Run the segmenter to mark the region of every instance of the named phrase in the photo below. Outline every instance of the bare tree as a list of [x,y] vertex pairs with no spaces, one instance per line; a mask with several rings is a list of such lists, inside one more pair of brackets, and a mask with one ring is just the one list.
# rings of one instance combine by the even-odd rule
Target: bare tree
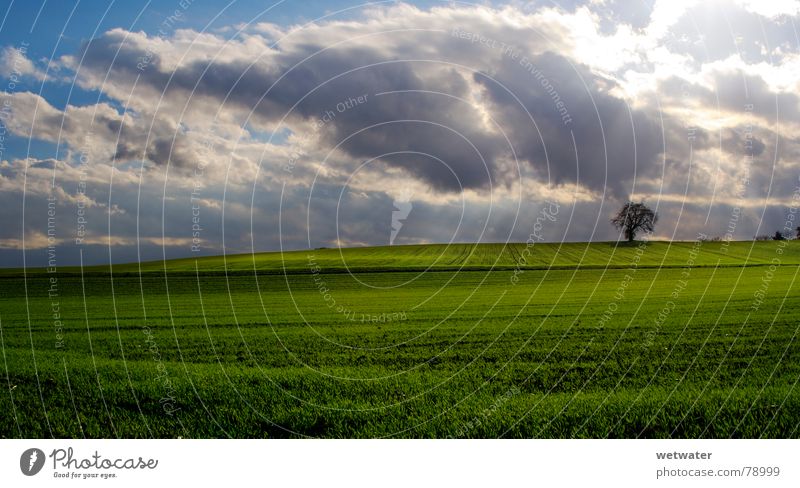
[[637,233],[641,231],[652,232],[658,220],[657,214],[643,203],[627,202],[620,210],[617,214],[611,221],[618,229],[622,230],[625,237],[629,242],[633,241]]

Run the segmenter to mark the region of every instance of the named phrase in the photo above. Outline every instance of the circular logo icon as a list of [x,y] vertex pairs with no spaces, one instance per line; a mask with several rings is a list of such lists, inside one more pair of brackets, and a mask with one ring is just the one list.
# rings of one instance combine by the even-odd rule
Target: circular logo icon
[[41,470],[45,462],[45,455],[43,451],[37,448],[30,448],[23,452],[20,458],[20,468],[23,474],[27,476],[34,476]]

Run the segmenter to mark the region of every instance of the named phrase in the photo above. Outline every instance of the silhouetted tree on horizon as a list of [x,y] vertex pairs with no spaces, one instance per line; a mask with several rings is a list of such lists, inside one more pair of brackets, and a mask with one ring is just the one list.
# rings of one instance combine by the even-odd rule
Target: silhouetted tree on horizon
[[615,225],[618,229],[622,230],[624,235],[628,242],[632,242],[635,238],[636,234],[641,231],[652,232],[658,220],[658,215],[643,203],[631,202],[626,203],[619,211],[615,217],[611,219],[611,223]]

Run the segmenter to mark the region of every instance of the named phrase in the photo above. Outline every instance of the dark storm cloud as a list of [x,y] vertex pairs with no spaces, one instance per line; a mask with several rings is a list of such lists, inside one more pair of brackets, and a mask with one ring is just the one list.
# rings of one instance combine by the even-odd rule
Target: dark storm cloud
[[174,139],[170,137],[156,137],[149,142],[144,134],[138,137],[122,140],[118,143],[114,157],[118,161],[145,159],[159,165],[169,165],[177,169],[187,169],[197,164],[196,153],[184,137],[177,135]]
[[[785,40],[787,29],[766,21],[764,44],[755,29],[761,18],[734,8],[725,15],[741,33],[744,62],[733,57],[737,45],[718,19],[690,9],[672,28],[663,22],[649,29],[652,2],[599,2],[538,3],[524,8],[379,9],[344,22],[324,21],[305,27],[256,26],[231,38],[185,30],[159,38],[116,28],[85,44],[82,51],[62,59],[64,72],[76,70],[81,88],[97,90],[114,102],[59,109],[31,93],[14,93],[11,133],[64,144],[69,154],[53,169],[44,161],[30,165],[25,180],[25,161],[0,162],[3,188],[1,217],[12,224],[0,230],[0,258],[18,259],[19,235],[41,246],[52,172],[59,187],[59,238],[69,241],[75,232],[77,163],[87,147],[88,195],[97,204],[86,212],[93,244],[85,245],[87,262],[190,256],[194,208],[198,204],[203,254],[328,246],[388,243],[395,204],[392,196],[411,186],[418,193],[395,243],[466,241],[526,240],[546,197],[562,203],[558,218],[544,229],[546,240],[614,240],[619,236],[608,220],[623,199],[642,198],[660,212],[659,235],[693,239],[699,229],[712,235],[724,232],[735,204],[743,207],[737,238],[774,231],[797,184],[800,142],[794,133],[800,115],[795,92],[774,93],[794,67]],[[305,150],[293,172],[286,173],[284,164],[295,147]],[[28,192],[26,229],[17,224],[22,191]],[[736,194],[748,154],[753,156],[747,188]],[[78,258],[77,247],[62,241],[59,256]],[[455,196],[462,188],[467,205],[463,212]],[[152,162],[144,172],[126,160]],[[40,247],[29,255],[32,261],[46,256]],[[761,46],[783,46],[775,57]],[[323,118],[328,120],[314,131],[308,127]],[[110,234],[113,253],[101,241]],[[273,128],[281,135],[265,144]],[[593,43],[620,51],[601,52]],[[364,169],[343,190],[347,178]],[[496,44],[515,45],[511,53]],[[193,173],[202,161],[205,174]],[[338,146],[322,166],[321,158]],[[478,34],[489,42],[472,42]]]
[[753,134],[752,128],[749,129],[745,127],[739,130],[731,129],[724,130],[722,135],[721,148],[728,153],[734,155],[757,157],[763,155],[766,148],[765,143],[757,136]]
[[763,78],[749,74],[741,73],[718,73],[714,80],[714,91],[713,95],[719,102],[722,107],[731,110],[740,110],[753,113],[760,116],[768,123],[774,123],[782,119],[798,122],[800,118],[800,99],[796,94],[787,92],[777,93],[771,90]]
[[[308,45],[270,58],[269,63],[217,60],[192,62],[167,74],[159,69],[162,63],[158,55],[128,47],[114,58],[123,33],[113,31],[85,46],[84,69],[100,72],[111,70],[115,77],[140,76],[143,84],[168,98],[172,92],[221,100],[248,110],[267,120],[276,121],[282,118],[316,120],[328,113],[334,114],[336,120],[326,127],[326,140],[331,147],[341,143],[340,149],[357,159],[366,159],[394,153],[380,159],[385,164],[402,168],[440,190],[458,191],[464,188],[488,187],[496,174],[494,160],[505,151],[502,143],[474,123],[478,113],[467,104],[452,97],[466,97],[468,86],[463,77],[452,68],[438,68],[434,74],[418,74],[431,68],[429,63],[387,59],[379,50],[362,47],[326,49],[318,45]],[[166,151],[158,151],[157,141],[147,151],[147,157],[157,162],[164,159]],[[119,157],[134,156],[138,147],[122,143],[118,152]],[[145,56],[150,56],[151,65],[140,71],[137,66]],[[412,92],[401,95],[377,95],[398,90]],[[368,101],[351,105],[351,100],[365,95]],[[450,96],[421,93],[426,91],[443,92]]]
[[[424,41],[413,42],[414,33],[393,47],[390,55],[380,42],[369,45],[329,43],[296,41],[284,50],[267,50],[260,59],[212,59],[211,55],[167,71],[160,56],[137,43],[123,42],[125,31],[111,31],[85,46],[84,69],[119,77],[140,76],[140,84],[166,99],[174,95],[214,101],[249,111],[264,120],[315,120],[331,115],[322,133],[327,148],[337,147],[357,162],[379,158],[377,163],[401,168],[440,191],[483,188],[509,182],[509,175],[499,169],[501,159],[515,156],[551,184],[574,183],[621,200],[638,189],[634,185],[637,176],[661,177],[666,167],[687,164],[689,152],[720,144],[725,151],[735,151],[736,140],[713,138],[701,128],[688,129],[686,121],[678,121],[661,111],[658,105],[642,99],[635,109],[619,96],[616,82],[565,56],[551,51],[521,59],[456,42],[454,36],[426,37],[424,42],[437,46],[439,62],[405,61],[419,57],[419,47]],[[761,77],[718,74],[714,91],[676,78],[662,83],[661,94],[670,107],[700,100],[706,105],[740,110],[751,103],[753,113],[774,121],[776,106],[789,107],[786,116],[796,120],[798,99],[794,94],[772,94]],[[499,127],[486,127],[477,109],[461,99],[470,99],[470,83],[477,83],[485,90],[488,107]],[[156,139],[146,150],[147,158],[161,164],[171,154],[164,139]],[[188,148],[175,145],[170,158],[180,167],[193,157]],[[445,63],[452,59],[464,62],[471,57],[475,71],[455,68]],[[121,143],[118,156],[131,156],[142,147]],[[368,101],[339,111],[340,103],[366,95]],[[649,9],[642,7],[634,17],[649,15]],[[510,146],[496,128],[509,135]]]
[[[475,79],[485,87],[495,109],[512,135],[518,157],[530,162],[543,178],[553,183],[574,183],[599,191],[607,190],[616,196],[623,197],[632,190],[633,175],[650,172],[659,163],[666,144],[662,132],[661,121],[652,115],[629,107],[626,102],[610,93],[615,83],[594,74],[584,66],[574,64],[564,57],[553,53],[545,53],[530,59],[530,64],[526,65],[508,60],[494,73],[493,79],[486,76],[476,75]],[[672,134],[674,127],[666,127],[665,133]]]
[[[113,63],[114,76],[140,75],[148,87],[167,96],[172,92],[191,93],[193,97],[208,97],[250,109],[265,119],[275,121],[288,114],[288,118],[317,119],[330,112],[335,120],[326,126],[325,141],[359,160],[379,158],[383,164],[399,167],[441,191],[458,191],[465,188],[485,188],[498,183],[498,160],[513,153],[499,132],[485,128],[476,109],[460,99],[469,97],[469,78],[485,87],[492,105],[492,115],[498,119],[501,129],[508,133],[517,157],[536,168],[541,176],[553,183],[576,183],[595,190],[607,189],[620,198],[630,192],[633,175],[651,172],[665,146],[659,117],[629,108],[624,100],[610,94],[614,84],[552,51],[532,58],[526,67],[510,57],[497,57],[485,75],[459,71],[444,64],[391,60],[380,49],[363,47],[323,49],[320,45],[303,45],[289,52],[273,54],[267,62],[247,63],[203,60],[181,66],[169,74],[161,71],[161,58],[150,53],[152,66],[142,71],[136,69],[136,60],[148,55],[144,49],[127,48]],[[85,68],[105,71],[118,46],[119,31],[86,45]],[[366,94],[369,101],[339,111],[340,103]],[[565,124],[564,111],[554,103],[554,92],[569,112],[570,122]],[[398,59],[414,54],[397,52]]]

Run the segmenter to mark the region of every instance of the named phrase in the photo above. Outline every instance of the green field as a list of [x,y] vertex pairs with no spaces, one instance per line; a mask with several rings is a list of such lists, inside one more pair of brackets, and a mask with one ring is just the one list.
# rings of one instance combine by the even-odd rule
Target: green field
[[179,260],[79,269],[0,270],[0,436],[7,437],[611,437],[800,437],[800,284],[800,241],[773,242],[617,244],[612,243],[441,245],[333,249]]

